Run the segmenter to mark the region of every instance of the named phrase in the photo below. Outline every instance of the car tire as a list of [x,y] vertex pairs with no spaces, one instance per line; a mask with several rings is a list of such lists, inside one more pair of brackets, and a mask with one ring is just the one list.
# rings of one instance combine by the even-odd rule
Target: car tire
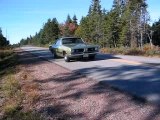
[[57,57],[56,53],[52,50],[51,53],[52,53],[52,57],[55,58]]
[[93,56],[89,56],[89,58],[90,60],[94,60],[95,59],[95,55],[91,55]]
[[70,62],[70,58],[66,55],[68,54],[65,54],[64,57],[65,62]]

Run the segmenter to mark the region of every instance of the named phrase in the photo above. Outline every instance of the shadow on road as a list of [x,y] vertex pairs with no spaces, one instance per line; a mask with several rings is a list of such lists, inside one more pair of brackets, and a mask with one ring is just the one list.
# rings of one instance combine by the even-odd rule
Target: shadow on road
[[[127,115],[129,120],[131,116],[135,118],[141,118],[141,116],[143,116],[143,120],[147,120],[156,119],[160,114],[159,108],[157,107],[153,108],[151,112],[147,112],[148,106],[142,101],[139,98],[135,99],[135,97],[116,90],[106,84],[105,86],[102,84],[91,79],[87,80],[86,79],[84,75],[74,73],[66,74],[61,73],[56,75],[51,78],[42,80],[36,80],[34,81],[42,85],[45,84],[53,84],[53,87],[42,89],[49,94],[45,94],[41,96],[41,101],[46,102],[53,105],[48,107],[44,107],[40,109],[40,112],[44,112],[52,118],[65,119],[87,119],[88,114],[89,115],[93,116],[88,119],[95,119],[99,120],[104,119],[108,119],[112,116],[116,116],[116,118],[124,118],[120,115],[123,114],[127,119]],[[73,112],[74,110],[78,112]],[[145,113],[142,112],[145,111]],[[127,111],[130,110],[132,111]],[[137,116],[134,115],[136,114]]]
[[110,67],[104,68],[98,67],[86,68],[77,70],[74,72],[80,72],[84,74],[89,75],[93,73],[102,73],[98,75],[100,76],[96,76],[100,81],[103,84],[108,84],[112,85],[121,89],[129,92],[136,95],[144,97],[148,97],[149,100],[156,103],[159,103],[160,99],[160,69],[155,67],[148,67],[144,65],[138,66],[131,66],[127,65],[123,66],[123,65],[119,67]]

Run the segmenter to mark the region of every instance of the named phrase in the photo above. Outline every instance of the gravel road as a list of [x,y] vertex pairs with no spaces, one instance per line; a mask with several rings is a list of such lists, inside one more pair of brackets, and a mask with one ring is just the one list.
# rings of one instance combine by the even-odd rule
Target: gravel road
[[[24,51],[20,53],[21,57],[20,61],[22,62],[25,67],[30,73],[33,78],[31,78],[41,86],[40,92],[41,96],[39,101],[34,106],[36,110],[45,115],[47,120],[68,120],[76,119],[79,120],[160,120],[160,108],[155,105],[151,105],[143,102],[136,98],[122,92],[120,92],[112,88],[107,85],[106,86],[102,85],[97,81],[90,78],[88,78],[81,74],[78,74],[72,71],[58,65],[51,61],[47,61],[38,57],[34,53],[34,55]],[[44,54],[46,53],[42,49],[41,53],[47,56],[49,54]],[[48,56],[48,60],[49,58],[51,56]]]

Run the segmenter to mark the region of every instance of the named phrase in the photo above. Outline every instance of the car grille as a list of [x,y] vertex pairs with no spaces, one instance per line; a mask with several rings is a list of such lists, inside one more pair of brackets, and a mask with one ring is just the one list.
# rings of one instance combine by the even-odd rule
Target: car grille
[[88,48],[88,50],[86,51],[91,52],[95,52],[95,48]]
[[84,51],[84,49],[76,49],[75,48],[74,53],[83,53]]

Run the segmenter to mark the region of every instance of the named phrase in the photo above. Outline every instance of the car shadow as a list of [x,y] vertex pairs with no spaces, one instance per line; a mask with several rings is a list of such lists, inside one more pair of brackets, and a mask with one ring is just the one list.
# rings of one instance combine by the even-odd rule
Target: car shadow
[[99,61],[111,59],[122,59],[119,57],[115,57],[114,55],[110,54],[103,54],[99,53],[101,54],[97,54],[94,59],[86,58],[81,58],[77,59],[79,58],[75,59],[71,59],[70,63],[71,62],[78,62],[76,61],[81,62],[86,62]]

